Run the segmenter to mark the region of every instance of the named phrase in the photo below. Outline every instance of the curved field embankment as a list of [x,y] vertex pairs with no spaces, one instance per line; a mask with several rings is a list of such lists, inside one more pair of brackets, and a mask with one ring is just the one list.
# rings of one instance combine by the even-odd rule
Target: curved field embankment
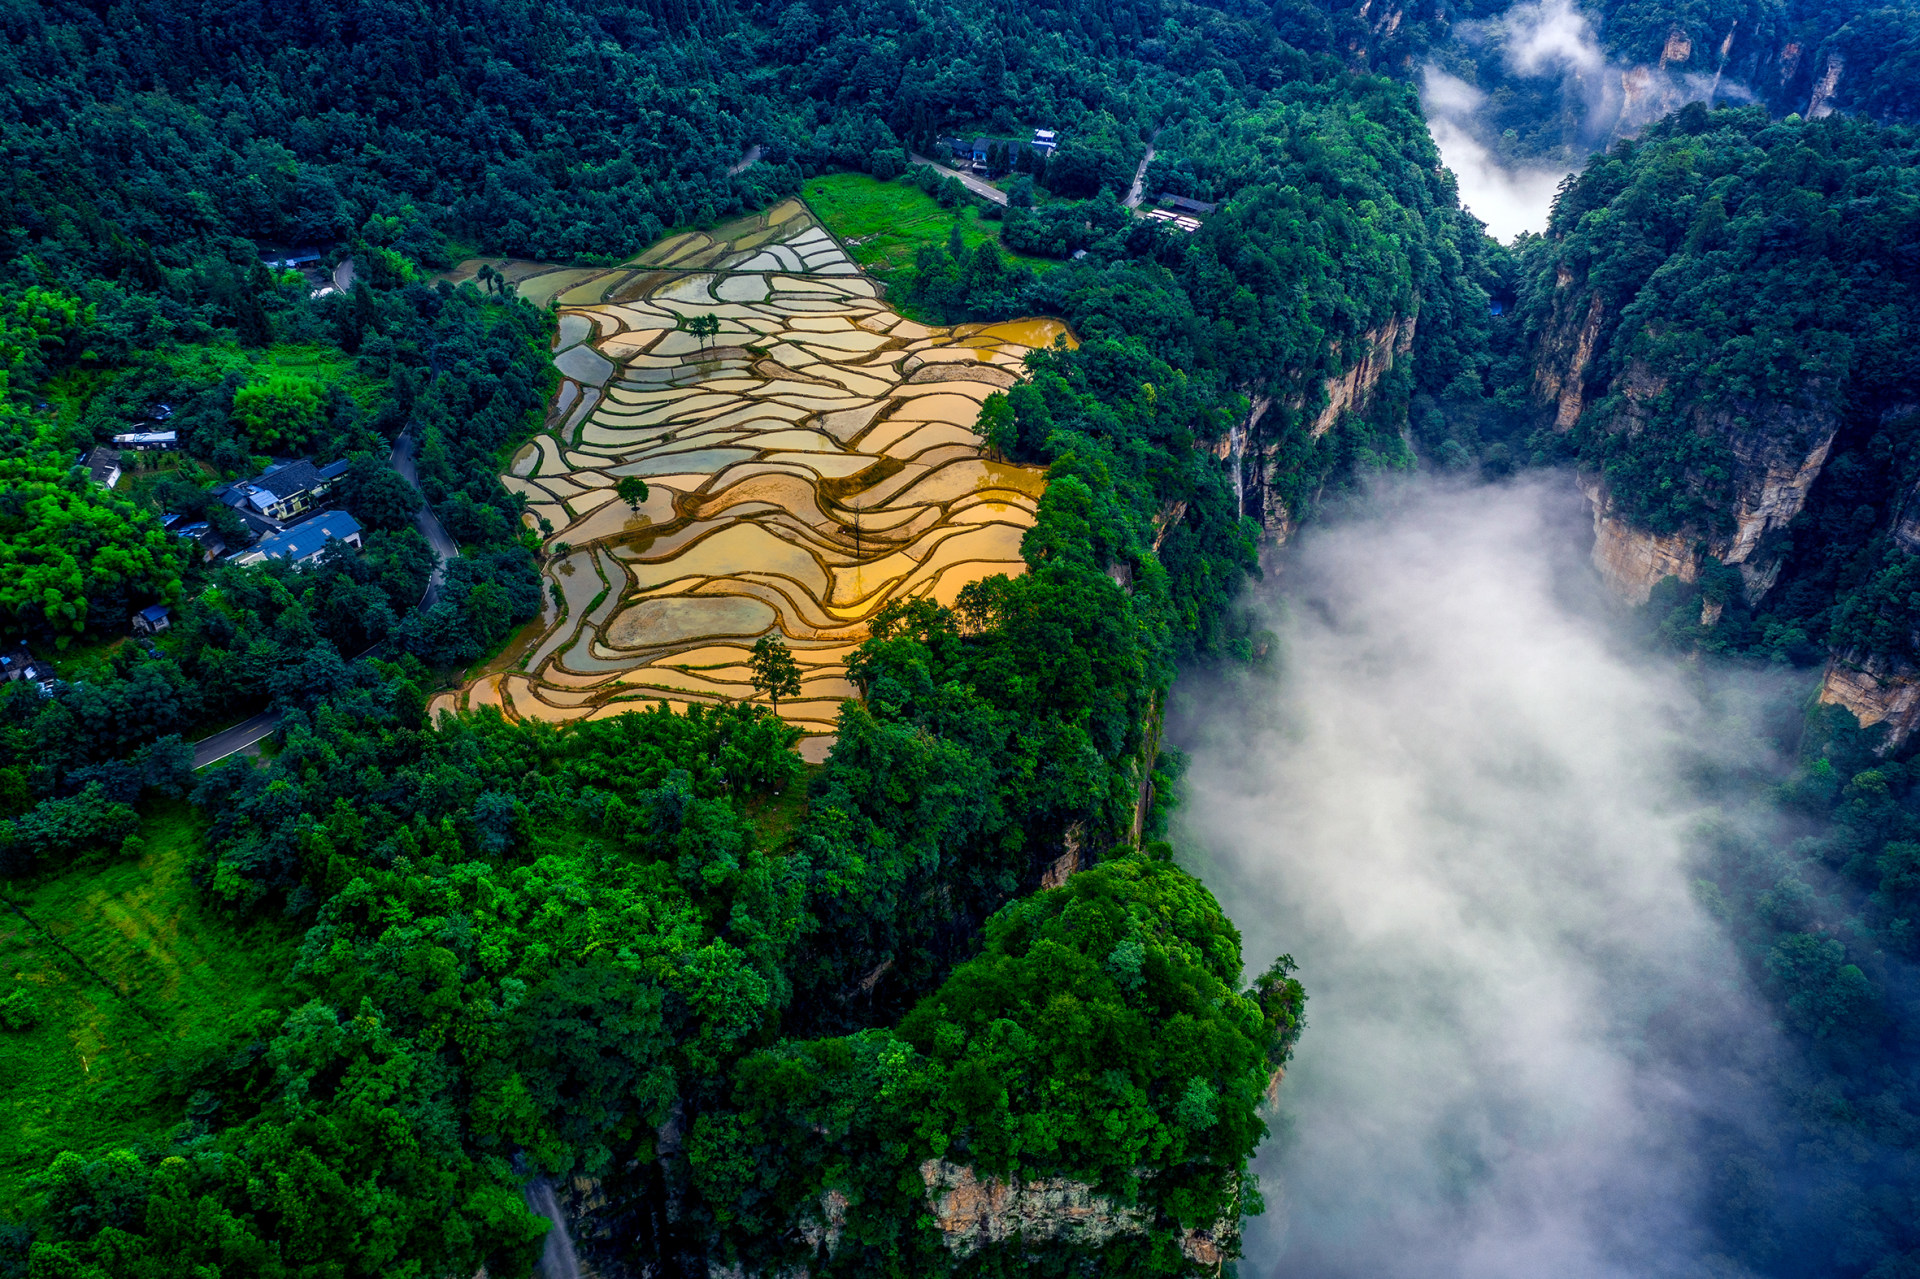
[[[756,698],[745,661],[756,637],[782,635],[804,671],[801,695],[781,700],[780,714],[808,732],[803,755],[824,759],[840,701],[854,693],[842,666],[880,607],[898,598],[926,595],[948,604],[969,581],[1025,571],[1019,548],[1044,484],[1040,471],[986,461],[973,428],[982,400],[1018,379],[1028,349],[1074,338],[1054,319],[934,329],[902,319],[796,200],[723,229],[672,237],[621,269],[503,271],[527,297],[559,297],[562,313],[554,360],[564,377],[545,432],[516,455],[504,483],[528,497],[528,520],[571,549],[547,568],[561,599],[521,667],[435,699],[435,710],[493,705],[518,718],[557,721],[611,715],[652,703]],[[636,509],[614,495],[621,477],[642,476],[651,493]]]

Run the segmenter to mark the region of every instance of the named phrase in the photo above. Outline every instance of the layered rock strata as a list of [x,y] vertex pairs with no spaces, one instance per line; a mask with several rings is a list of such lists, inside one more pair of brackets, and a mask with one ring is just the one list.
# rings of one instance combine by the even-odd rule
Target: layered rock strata
[[1839,705],[1853,713],[1863,728],[1885,723],[1888,734],[1882,748],[1891,750],[1909,736],[1920,721],[1920,670],[1902,660],[1858,652],[1835,654],[1827,664],[1818,698],[1820,704]]

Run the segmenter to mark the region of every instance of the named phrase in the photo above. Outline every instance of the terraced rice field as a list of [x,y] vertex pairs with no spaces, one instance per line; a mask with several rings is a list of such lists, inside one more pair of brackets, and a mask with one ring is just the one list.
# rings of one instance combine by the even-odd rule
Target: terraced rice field
[[[881,606],[900,597],[929,596],[949,605],[968,582],[1025,571],[1019,549],[1044,485],[1040,471],[986,461],[972,429],[983,399],[1015,382],[1028,349],[1074,339],[1056,319],[934,329],[902,319],[797,200],[716,231],[670,237],[620,269],[564,270],[510,262],[502,270],[528,298],[561,300],[555,363],[565,377],[543,434],[520,451],[502,481],[529,500],[528,522],[550,524],[549,546],[571,545],[547,570],[563,599],[520,671],[492,675],[434,701],[434,710],[492,705],[517,718],[559,721],[611,715],[653,704],[755,698],[746,663],[751,644],[765,633],[783,635],[803,669],[802,694],[781,701],[780,714],[806,731],[803,756],[825,759],[840,701],[855,694],[842,665]],[[613,495],[619,477],[643,476],[652,494],[636,511]],[[692,316],[716,316],[720,332],[701,338],[681,327]]]

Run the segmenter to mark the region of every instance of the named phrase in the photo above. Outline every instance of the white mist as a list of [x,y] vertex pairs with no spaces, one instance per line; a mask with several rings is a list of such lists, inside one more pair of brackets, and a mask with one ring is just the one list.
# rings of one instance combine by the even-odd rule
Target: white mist
[[1584,563],[1583,516],[1564,476],[1495,488],[1447,489],[1416,485],[1378,496],[1371,514],[1313,529],[1287,554],[1277,585],[1266,588],[1283,650],[1273,679],[1181,684],[1176,732],[1193,759],[1176,835],[1242,930],[1250,959],[1291,951],[1309,991],[1308,1028],[1281,1089],[1276,1129],[1256,1162],[1270,1210],[1248,1224],[1242,1276],[1509,1279],[1689,1274],[1709,1249],[1698,1215],[1709,1168],[1695,1145],[1702,1121],[1742,1123],[1738,1064],[1758,1026],[1729,950],[1690,892],[1686,831],[1701,809],[1686,780],[1691,763],[1722,748],[1683,668],[1614,644]]

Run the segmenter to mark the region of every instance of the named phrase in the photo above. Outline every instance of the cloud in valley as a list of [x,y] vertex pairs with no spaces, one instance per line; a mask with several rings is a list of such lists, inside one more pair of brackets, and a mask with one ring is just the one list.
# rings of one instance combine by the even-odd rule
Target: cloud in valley
[[1694,1274],[1707,1249],[1698,1203],[1712,1171],[1701,1132],[1753,1122],[1742,1065],[1766,1044],[1733,955],[1690,894],[1685,834],[1701,812],[1686,779],[1718,752],[1714,707],[1678,666],[1614,643],[1584,562],[1583,516],[1564,476],[1494,488],[1448,489],[1417,485],[1377,495],[1371,513],[1322,525],[1292,550],[1268,598],[1282,642],[1277,676],[1181,685],[1175,735],[1193,759],[1177,834],[1244,933],[1249,964],[1291,951],[1309,990],[1308,1029],[1283,1085],[1276,1128],[1257,1161],[1269,1210],[1248,1225],[1241,1275],[1263,1279],[1567,1279]]
[[[1465,45],[1480,48],[1483,67],[1498,62],[1511,75],[1525,79],[1560,79],[1560,101],[1574,112],[1580,147],[1597,150],[1692,101],[1745,101],[1752,97],[1744,87],[1713,74],[1611,62],[1601,46],[1593,20],[1571,0],[1527,0],[1493,19],[1458,24],[1457,32]],[[1441,159],[1458,177],[1462,204],[1488,225],[1489,233],[1506,242],[1522,231],[1543,231],[1556,188],[1570,166],[1503,164],[1492,146],[1494,128],[1484,118],[1485,95],[1479,88],[1430,64],[1423,71],[1421,97]]]

